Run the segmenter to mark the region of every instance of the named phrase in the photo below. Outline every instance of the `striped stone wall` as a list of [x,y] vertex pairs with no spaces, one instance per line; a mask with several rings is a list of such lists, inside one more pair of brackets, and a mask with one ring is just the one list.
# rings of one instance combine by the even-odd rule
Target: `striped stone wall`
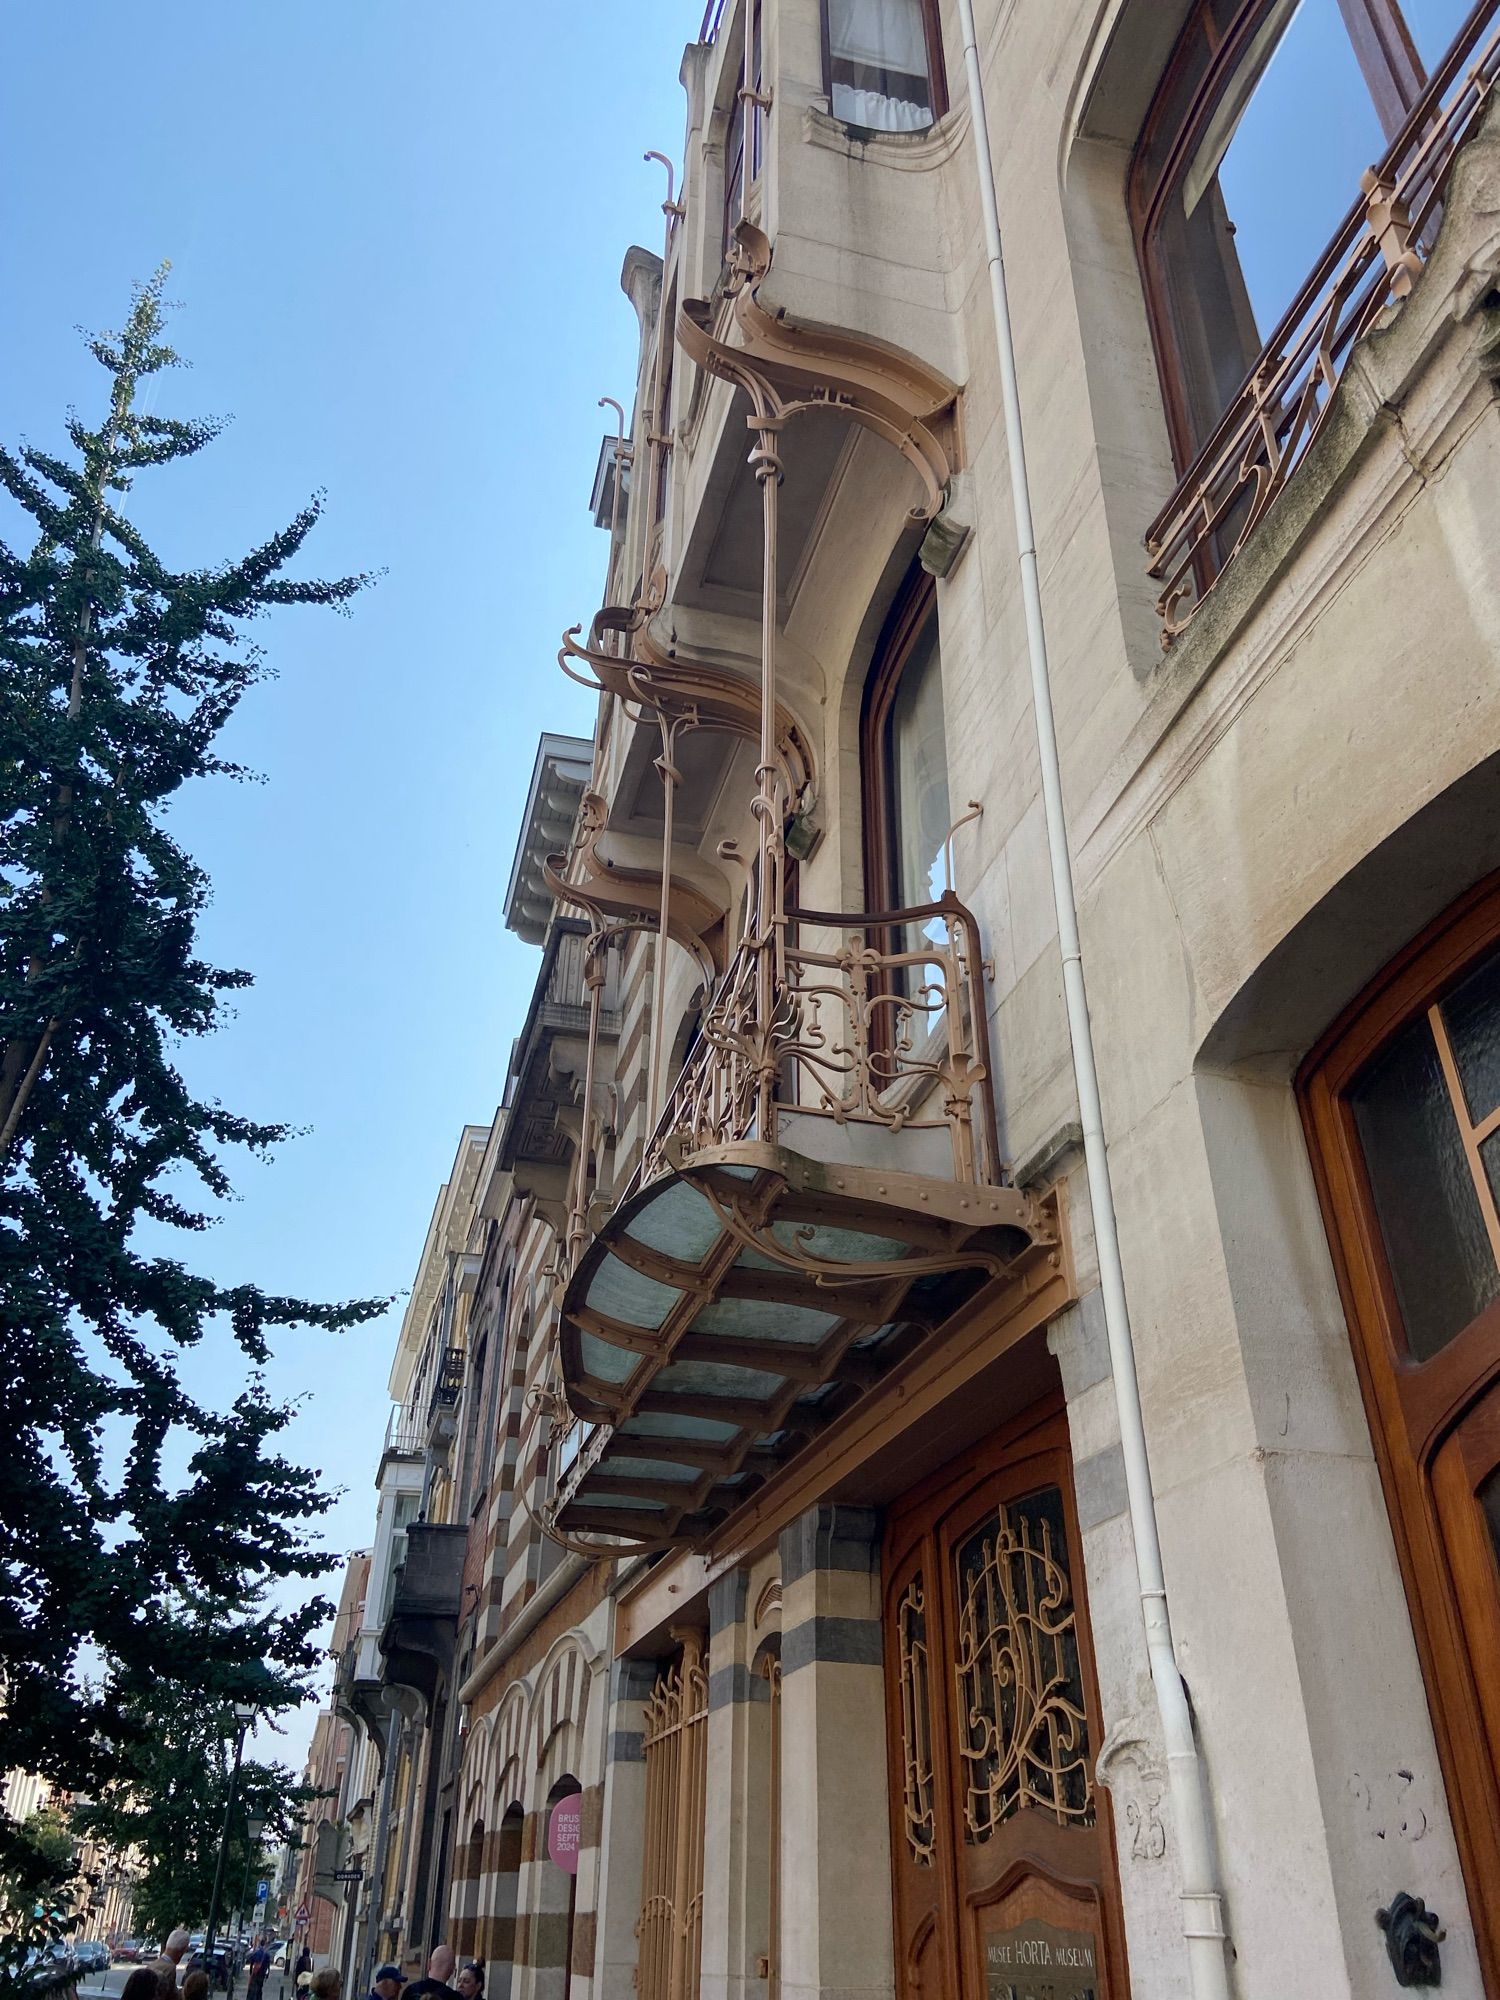
[[[539,1657],[529,1646],[505,1664],[495,1686],[480,1691],[467,1738],[460,1784],[461,1816],[454,1856],[450,1912],[454,1949],[486,1963],[488,2000],[562,2000],[565,1966],[571,1965],[569,1989],[575,2000],[590,2000],[594,1965],[608,1706],[607,1644],[610,1607],[593,1578],[585,1578],[579,1606],[559,1605],[561,1626]],[[547,1853],[552,1808],[562,1794],[581,1793],[581,1837],[576,1878],[567,1875]]]

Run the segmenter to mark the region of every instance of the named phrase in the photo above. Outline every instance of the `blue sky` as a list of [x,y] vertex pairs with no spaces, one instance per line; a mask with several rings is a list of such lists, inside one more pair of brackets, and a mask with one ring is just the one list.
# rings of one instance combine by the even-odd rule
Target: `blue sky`
[[[163,379],[162,413],[234,413],[228,433],[196,461],[143,482],[131,513],[169,558],[190,564],[237,555],[284,522],[316,487],[329,497],[307,566],[323,574],[385,569],[349,619],[292,611],[259,629],[280,678],[250,696],[225,747],[265,775],[263,786],[203,785],[184,801],[176,826],[216,883],[202,938],[209,956],[256,973],[231,1027],[183,1057],[194,1084],[244,1112],[311,1128],[268,1166],[238,1164],[239,1199],[186,1254],[214,1275],[325,1298],[397,1291],[410,1284],[434,1198],[465,1122],[491,1116],[534,971],[534,954],[503,930],[501,907],[538,732],[591,727],[591,705],[554,667],[559,631],[596,608],[605,548],[586,506],[609,393],[630,403],[636,324],[616,280],[628,244],[660,248],[662,175],[644,150],[680,157],[685,106],[676,73],[702,0],[576,0],[567,8],[484,0],[151,0],[144,8],[74,0],[8,10],[0,88],[0,237],[6,311],[0,330],[0,435],[57,447],[69,403],[94,416],[104,380],[72,330],[119,325],[133,280],[172,259],[173,340],[193,369]],[[333,1546],[365,1542],[399,1306],[357,1334],[283,1336],[270,1383],[307,1398],[289,1447],[347,1492],[327,1524]],[[229,1398],[244,1371],[227,1341],[194,1358],[193,1386]]]

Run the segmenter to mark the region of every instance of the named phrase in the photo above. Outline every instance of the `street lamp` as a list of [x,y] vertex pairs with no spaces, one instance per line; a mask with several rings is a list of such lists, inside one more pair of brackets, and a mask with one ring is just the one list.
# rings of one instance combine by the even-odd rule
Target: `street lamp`
[[248,1817],[246,1821],[246,1855],[238,1913],[239,1918],[237,1934],[242,1941],[246,1925],[246,1908],[251,1867],[258,1859],[260,1842],[266,1827],[266,1819],[259,1817]]
[[234,1754],[229,1780],[225,1809],[205,1937],[205,1959],[212,1979],[212,1961],[234,1808],[246,1734],[256,1715],[256,1709],[238,1702],[233,1709],[237,1730]]

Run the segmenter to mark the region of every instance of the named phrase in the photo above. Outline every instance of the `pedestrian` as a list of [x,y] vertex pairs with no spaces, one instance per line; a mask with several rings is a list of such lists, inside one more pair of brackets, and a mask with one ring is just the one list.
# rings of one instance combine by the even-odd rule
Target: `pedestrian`
[[264,1985],[272,1961],[263,1941],[258,1940],[247,1957],[248,1984],[246,2000],[262,2000]]
[[178,1969],[190,1946],[190,1933],[180,1925],[169,1934],[158,1958],[151,1962],[149,1968],[155,1976],[160,2000],[177,2000]]
[[313,1974],[311,1982],[311,1993],[314,2000],[340,2000],[342,1984],[342,1975],[337,1968],[330,1966],[322,1969]]
[[456,1961],[452,1948],[446,1944],[439,1944],[429,1956],[426,1976],[409,1982],[402,1992],[401,2000],[447,2000],[460,2000],[457,1991],[449,1982],[452,1978]]
[[122,1990],[120,2000],[157,2000],[157,1975],[149,1965],[139,1965],[131,1971]]
[[313,1962],[309,1946],[305,1942],[293,1967],[295,1983],[300,1984],[304,1974],[311,1976],[313,1969]]
[[400,1970],[395,1964],[385,1963],[376,1970],[367,2000],[399,2000],[404,1982]]
[[209,2000],[210,1990],[210,1978],[208,1972],[200,1967],[188,1972],[183,1981],[181,1991],[181,2000]]
[[464,1964],[457,1975],[456,1988],[463,2000],[483,2000],[485,1973],[484,1965],[477,1961],[471,1961]]

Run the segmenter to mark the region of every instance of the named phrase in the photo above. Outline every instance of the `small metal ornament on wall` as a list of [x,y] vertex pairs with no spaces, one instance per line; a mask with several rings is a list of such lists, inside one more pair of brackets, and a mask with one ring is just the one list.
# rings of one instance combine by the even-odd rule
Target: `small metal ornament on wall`
[[1442,1984],[1440,1945],[1446,1934],[1435,1912],[1429,1911],[1422,1900],[1403,1891],[1394,1898],[1390,1906],[1377,1912],[1376,1921],[1385,1934],[1387,1949],[1398,1985],[1403,1988],[1436,1988]]

